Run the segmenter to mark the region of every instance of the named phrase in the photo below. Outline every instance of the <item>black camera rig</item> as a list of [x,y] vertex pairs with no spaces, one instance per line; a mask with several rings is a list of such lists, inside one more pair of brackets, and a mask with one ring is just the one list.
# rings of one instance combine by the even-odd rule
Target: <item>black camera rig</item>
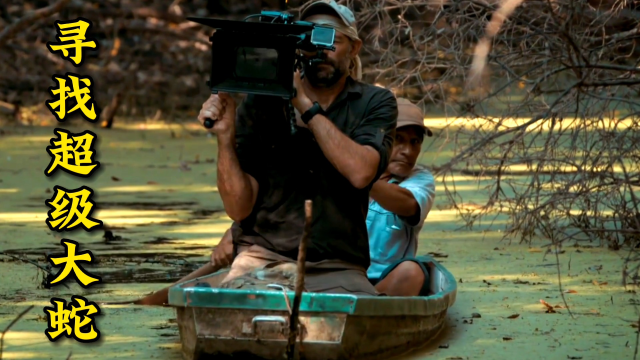
[[[304,64],[324,61],[322,49],[334,51],[335,29],[303,21],[294,21],[291,14],[273,11],[262,11],[261,13],[248,16],[242,21],[194,17],[190,17],[186,19],[216,29],[210,39],[212,46],[212,63],[210,79],[207,83],[214,95],[220,92],[239,93],[276,96],[288,100],[296,96],[293,84],[293,76],[296,69],[303,69]],[[213,120],[207,119],[204,126],[210,129],[213,125]],[[312,57],[305,57],[299,50],[316,54]],[[259,18],[259,21],[246,21],[252,18]]]

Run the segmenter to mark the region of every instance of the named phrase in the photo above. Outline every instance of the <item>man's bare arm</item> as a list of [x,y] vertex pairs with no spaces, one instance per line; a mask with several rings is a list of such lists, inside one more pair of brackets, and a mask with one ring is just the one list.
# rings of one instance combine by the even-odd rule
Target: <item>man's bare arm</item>
[[251,213],[257,198],[258,190],[258,184],[254,177],[247,174],[242,170],[236,153],[234,136],[218,136],[218,156],[217,179],[218,190],[222,199],[226,211],[229,217],[235,221],[238,222],[246,218]]
[[386,180],[379,180],[374,183],[370,192],[370,197],[377,202],[380,206],[388,211],[407,218],[419,215],[420,207],[412,192],[395,184],[388,183]]
[[380,154],[373,147],[365,145],[360,145],[348,137],[337,128],[329,119],[322,115],[318,114],[310,121],[308,125],[325,156],[336,169],[344,176],[348,179],[353,186],[359,189],[365,188],[373,180],[376,175],[380,159]]

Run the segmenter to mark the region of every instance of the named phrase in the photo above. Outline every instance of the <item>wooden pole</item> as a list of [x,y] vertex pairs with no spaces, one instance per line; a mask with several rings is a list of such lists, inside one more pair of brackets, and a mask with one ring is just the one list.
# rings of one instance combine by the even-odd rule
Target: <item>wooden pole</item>
[[297,274],[295,288],[295,295],[289,321],[289,332],[288,341],[286,349],[286,359],[293,360],[295,352],[295,344],[298,333],[298,327],[299,321],[298,317],[304,283],[307,244],[311,226],[312,214],[312,200],[305,200],[305,223],[304,230],[300,244],[297,262]]

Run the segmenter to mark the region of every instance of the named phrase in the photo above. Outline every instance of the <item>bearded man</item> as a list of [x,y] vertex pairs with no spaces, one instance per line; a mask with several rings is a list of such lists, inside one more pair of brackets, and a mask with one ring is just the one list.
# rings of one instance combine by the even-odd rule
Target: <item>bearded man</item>
[[236,255],[225,283],[254,270],[286,263],[295,264],[305,221],[304,204],[306,199],[313,200],[313,216],[306,258],[305,287],[307,291],[377,295],[376,291],[367,278],[367,269],[370,265],[369,246],[366,222],[370,188],[387,168],[393,144],[398,110],[395,96],[388,90],[361,82],[361,64],[358,56],[362,43],[357,33],[354,15],[347,7],[328,0],[312,2],[302,9],[300,19],[335,28],[335,51],[324,51],[324,62],[303,65],[304,77],[297,71],[294,80],[297,95],[292,101],[297,120],[297,132],[291,134],[286,101],[270,96],[248,95],[237,109],[234,100],[227,94],[212,95],[204,104],[198,118],[202,124],[207,118],[216,119],[214,126],[209,130],[217,136],[218,156],[218,189],[228,215],[236,223],[233,239]]

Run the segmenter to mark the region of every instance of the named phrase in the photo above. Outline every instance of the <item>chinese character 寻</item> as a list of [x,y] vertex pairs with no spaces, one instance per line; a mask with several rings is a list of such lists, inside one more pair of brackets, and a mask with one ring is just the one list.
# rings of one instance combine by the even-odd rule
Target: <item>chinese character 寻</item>
[[[75,67],[81,66],[83,59],[83,52],[84,48],[90,48],[97,49],[98,45],[94,40],[87,41],[86,34],[89,29],[92,25],[89,20],[82,18],[77,18],[79,19],[68,21],[56,21],[55,24],[57,28],[58,35],[56,36],[59,41],[58,43],[52,42],[48,42],[47,45],[51,53],[61,52],[64,58],[70,58]],[[69,49],[74,48],[74,55],[69,57]]]
[[61,243],[66,248],[65,255],[58,257],[54,257],[54,255],[50,255],[46,258],[55,266],[60,266],[61,264],[65,264],[64,268],[57,274],[55,279],[49,282],[49,286],[60,282],[64,280],[73,272],[77,281],[82,287],[86,288],[94,282],[101,283],[101,277],[93,275],[81,267],[81,265],[76,262],[86,262],[90,263],[94,261],[93,254],[88,250],[76,254],[76,248],[79,244],[74,241],[62,238]]
[[[45,307],[43,310],[48,317],[48,327],[44,334],[52,341],[56,341],[58,337],[66,332],[65,337],[69,338],[72,337],[76,340],[82,342],[92,342],[100,339],[100,331],[94,327],[95,316],[100,314],[100,309],[96,303],[89,301],[81,296],[75,295],[71,297],[72,301],[68,304],[64,299],[54,298],[49,300],[55,307]],[[83,316],[81,312],[87,312]],[[73,320],[73,324],[69,323]]]
[[[102,225],[102,221],[90,217],[91,212],[95,204],[89,200],[89,196],[93,196],[93,190],[85,186],[74,190],[70,191],[59,186],[54,186],[55,195],[44,203],[53,208],[48,213],[49,217],[47,218],[46,222],[50,229],[60,231],[66,229],[70,230],[80,225],[87,231],[96,226]],[[75,218],[74,222],[70,221]],[[82,211],[78,210],[82,207]]]
[[80,176],[88,177],[94,169],[98,168],[100,163],[92,158],[94,153],[91,149],[94,139],[96,139],[96,135],[90,131],[85,131],[79,134],[72,134],[67,130],[56,128],[55,131],[58,135],[58,142],[53,137],[50,141],[51,145],[45,149],[53,157],[45,172],[45,176],[51,176],[53,171],[59,166],[68,173]]
[[[64,77],[55,75],[51,78],[58,82],[58,88],[50,87],[49,92],[58,99],[44,101],[47,106],[58,121],[63,121],[65,116],[79,109],[81,110],[82,114],[85,119],[95,121],[97,118],[95,104],[91,97],[91,92],[92,78],[89,76],[83,76],[71,73],[67,73]],[[77,104],[67,111],[67,102],[74,99]],[[71,89],[67,83],[67,80],[71,81]],[[85,85],[81,89],[81,83]],[[90,110],[88,107],[90,104]]]

